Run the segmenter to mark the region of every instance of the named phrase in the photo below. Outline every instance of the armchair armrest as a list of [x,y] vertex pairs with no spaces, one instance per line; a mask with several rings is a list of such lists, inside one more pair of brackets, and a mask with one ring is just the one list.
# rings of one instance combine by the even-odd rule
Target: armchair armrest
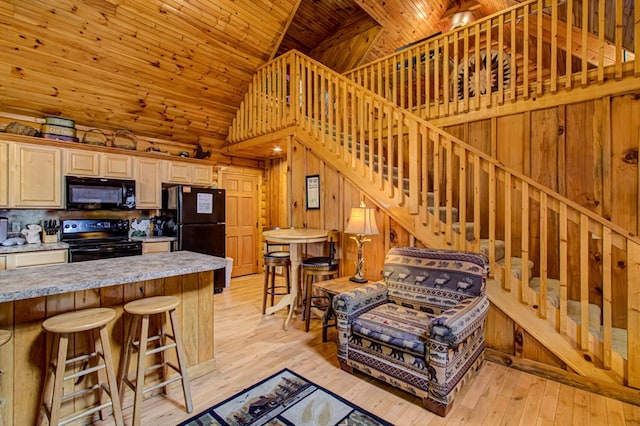
[[488,313],[489,303],[487,296],[484,294],[477,297],[466,299],[455,306],[443,312],[431,321],[431,338],[441,343],[446,343],[450,345],[456,345],[462,342],[468,335],[473,333],[477,328],[484,328],[484,322]]
[[341,313],[349,317],[359,314],[387,301],[387,286],[381,281],[370,283],[356,289],[336,295],[333,299],[333,308],[337,316]]
[[351,334],[351,324],[354,318],[362,313],[371,309],[379,305],[387,302],[387,286],[383,281],[371,283],[350,291],[336,295],[333,299],[332,305],[336,318],[338,357],[340,361],[346,363],[348,356],[348,345]]

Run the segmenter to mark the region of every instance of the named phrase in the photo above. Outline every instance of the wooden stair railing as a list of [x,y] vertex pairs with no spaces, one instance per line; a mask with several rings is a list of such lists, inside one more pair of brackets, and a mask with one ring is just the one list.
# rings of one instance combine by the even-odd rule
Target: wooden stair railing
[[[623,1],[613,2],[616,30],[608,40],[604,16],[604,2],[577,2],[573,0],[528,0],[462,27],[457,28],[345,73],[344,76],[393,103],[426,119],[434,119],[517,101],[540,97],[549,94],[597,85],[628,75],[639,75],[640,63],[625,63],[634,59],[635,46],[624,46],[624,26]],[[602,16],[595,25],[568,25],[562,17],[573,16],[575,11],[580,12],[582,22],[588,22],[590,16]],[[483,72],[487,50],[491,55],[493,74]],[[640,25],[633,26],[636,45],[640,37]]]
[[[503,165],[494,159],[305,56],[293,51],[278,58],[257,73],[230,129],[228,142],[233,145],[248,139],[290,128],[293,134],[323,160],[339,170],[418,239],[429,246],[484,251],[488,256],[501,292],[510,295],[516,303],[551,323],[558,334],[574,348],[573,358],[591,357],[594,365],[614,380],[640,389],[640,358],[623,355],[613,347],[613,337],[621,330],[627,335],[626,352],[630,355],[640,346],[640,239],[571,201]],[[565,357],[568,367],[572,368],[570,357]],[[595,319],[593,305],[599,309]],[[550,347],[557,354],[561,349]]]

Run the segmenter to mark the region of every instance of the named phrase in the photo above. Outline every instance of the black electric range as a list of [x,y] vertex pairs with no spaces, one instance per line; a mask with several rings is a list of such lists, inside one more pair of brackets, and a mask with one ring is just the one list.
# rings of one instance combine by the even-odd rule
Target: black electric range
[[69,262],[78,262],[92,260],[138,255],[142,255],[142,243],[138,241],[130,241],[129,236],[129,221],[122,219],[70,219],[61,221],[61,241],[69,244]]

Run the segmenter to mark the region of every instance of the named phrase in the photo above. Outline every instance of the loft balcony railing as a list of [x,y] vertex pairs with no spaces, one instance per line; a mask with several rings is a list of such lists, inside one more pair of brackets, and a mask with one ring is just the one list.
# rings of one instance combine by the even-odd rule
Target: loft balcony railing
[[[603,374],[631,387],[640,388],[640,358],[633,355],[640,344],[640,239],[590,211],[523,175],[506,167],[496,160],[373,92],[295,51],[291,51],[257,70],[229,131],[229,148],[246,140],[251,145],[257,138],[292,128],[317,155],[357,185],[418,239],[431,246],[448,247],[487,252],[500,292],[512,296],[513,303],[532,309],[537,317],[548,320],[557,334],[570,341],[576,358],[588,357]],[[624,339],[622,350],[614,345],[622,335]],[[532,287],[534,275],[538,285]]]
[[529,0],[465,26],[416,44],[394,54],[345,73],[346,77],[393,103],[426,119],[434,119],[522,100],[537,99],[544,95],[583,88],[632,75],[640,76],[640,64],[633,60],[640,41],[640,16],[638,10],[625,13],[623,1]]

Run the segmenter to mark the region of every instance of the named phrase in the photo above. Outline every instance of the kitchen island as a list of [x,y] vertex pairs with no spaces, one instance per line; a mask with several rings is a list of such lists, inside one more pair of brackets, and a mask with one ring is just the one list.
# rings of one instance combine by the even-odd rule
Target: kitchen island
[[[38,406],[48,349],[48,339],[40,326],[46,318],[65,312],[91,307],[110,307],[117,311],[116,319],[108,326],[114,360],[118,365],[124,339],[125,321],[122,307],[131,300],[160,295],[174,295],[181,298],[178,314],[191,379],[210,371],[215,367],[213,345],[213,270],[223,268],[226,263],[225,259],[191,252],[181,251],[92,261],[13,270],[0,272],[0,328],[10,330],[13,335],[11,340],[0,348],[0,369],[4,370],[0,378],[0,397],[6,399],[6,406],[0,409],[4,424],[34,424]],[[72,346],[74,352],[81,353],[89,343],[77,338]],[[93,402],[89,394],[75,401],[76,406]],[[73,391],[76,384],[69,382],[67,392]],[[81,383],[78,388],[86,387],[86,383]],[[130,405],[126,398],[123,406]]]

